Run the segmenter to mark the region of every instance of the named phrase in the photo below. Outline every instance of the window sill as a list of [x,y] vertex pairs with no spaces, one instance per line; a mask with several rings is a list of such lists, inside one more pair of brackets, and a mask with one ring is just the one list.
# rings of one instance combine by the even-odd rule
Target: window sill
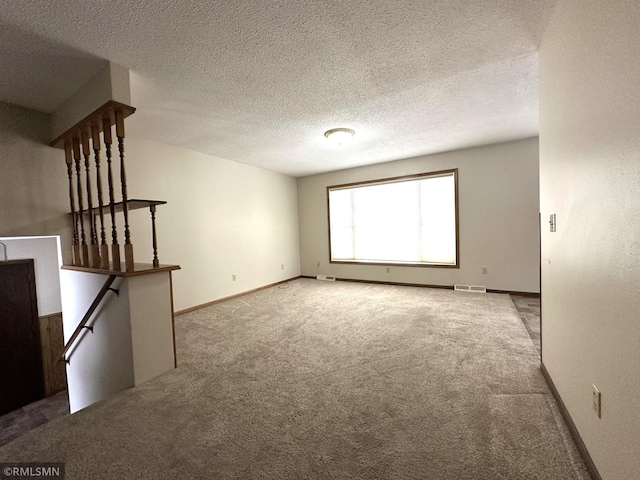
[[372,261],[348,260],[330,260],[331,264],[365,265],[367,265],[405,267],[416,267],[439,268],[452,268],[456,269],[460,268],[459,264],[424,263],[414,262],[394,262]]

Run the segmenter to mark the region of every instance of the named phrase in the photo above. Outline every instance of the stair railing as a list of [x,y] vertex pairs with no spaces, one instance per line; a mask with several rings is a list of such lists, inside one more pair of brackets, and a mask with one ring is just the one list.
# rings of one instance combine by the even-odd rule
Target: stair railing
[[61,352],[59,361],[63,361],[68,364],[70,363],[69,358],[66,357],[67,353],[71,348],[83,329],[86,328],[93,331],[92,327],[87,327],[86,325],[102,300],[108,291],[112,290],[116,293],[118,292],[110,288],[117,277],[114,275],[110,275],[85,314]]

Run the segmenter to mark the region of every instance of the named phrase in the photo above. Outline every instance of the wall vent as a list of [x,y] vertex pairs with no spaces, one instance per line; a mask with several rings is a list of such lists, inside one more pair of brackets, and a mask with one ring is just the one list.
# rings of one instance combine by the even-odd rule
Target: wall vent
[[336,281],[336,277],[334,276],[322,275],[318,275],[316,276],[317,280],[328,281]]
[[475,292],[478,293],[486,293],[486,286],[470,285],[455,284],[454,286],[454,290],[457,291]]

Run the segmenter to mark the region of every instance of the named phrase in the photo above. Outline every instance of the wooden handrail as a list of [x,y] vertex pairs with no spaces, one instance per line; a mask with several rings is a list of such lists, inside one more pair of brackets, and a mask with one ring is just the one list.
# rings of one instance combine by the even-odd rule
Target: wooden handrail
[[101,301],[109,290],[116,278],[116,275],[110,275],[85,314],[61,352],[59,361],[64,361],[68,363],[68,360],[65,358],[67,353],[82,330],[86,325]]

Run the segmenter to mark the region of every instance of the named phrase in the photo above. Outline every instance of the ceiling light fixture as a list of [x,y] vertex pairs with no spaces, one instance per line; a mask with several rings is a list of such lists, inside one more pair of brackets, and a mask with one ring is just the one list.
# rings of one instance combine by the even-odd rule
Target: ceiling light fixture
[[324,133],[324,136],[329,140],[339,146],[344,142],[349,140],[355,133],[355,131],[348,128],[344,128],[334,128],[329,130]]

